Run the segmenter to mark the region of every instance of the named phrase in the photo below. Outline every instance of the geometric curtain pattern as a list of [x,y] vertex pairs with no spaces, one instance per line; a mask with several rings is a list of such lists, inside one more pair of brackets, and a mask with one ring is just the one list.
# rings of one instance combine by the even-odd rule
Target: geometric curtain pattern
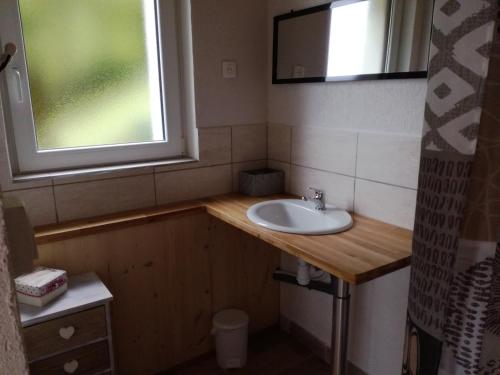
[[[497,183],[481,171],[500,170],[500,159],[491,159],[498,151],[495,145],[500,146],[500,131],[489,129],[481,120],[483,99],[495,26],[495,18],[499,9],[498,0],[435,0],[428,75],[428,82],[415,220],[405,347],[402,374],[410,375],[500,375],[500,248],[492,234],[500,231],[500,206],[500,202],[480,200],[481,210],[486,210],[489,216],[477,215],[478,205],[473,194],[482,189],[480,182]],[[489,226],[488,235],[484,236],[481,223],[470,224],[471,217],[484,221],[484,226]],[[485,148],[489,157],[481,157]],[[499,186],[486,188],[490,192]]]

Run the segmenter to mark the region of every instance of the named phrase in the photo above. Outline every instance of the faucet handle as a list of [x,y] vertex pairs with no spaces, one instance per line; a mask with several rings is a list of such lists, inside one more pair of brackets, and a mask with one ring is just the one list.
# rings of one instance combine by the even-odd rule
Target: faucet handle
[[312,187],[308,187],[307,189],[313,191],[315,200],[316,199],[322,199],[324,194],[323,191],[317,188]]

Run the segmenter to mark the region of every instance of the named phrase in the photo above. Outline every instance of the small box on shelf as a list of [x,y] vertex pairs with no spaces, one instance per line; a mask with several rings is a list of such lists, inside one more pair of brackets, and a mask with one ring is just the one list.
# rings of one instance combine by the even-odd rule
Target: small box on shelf
[[241,171],[239,177],[239,191],[244,194],[252,196],[263,196],[284,193],[284,173],[285,172],[268,168],[262,169]]
[[22,275],[14,279],[15,283],[17,298],[19,303],[42,307],[62,294],[67,291],[67,287],[68,279],[66,271],[42,267],[38,267],[33,272]]

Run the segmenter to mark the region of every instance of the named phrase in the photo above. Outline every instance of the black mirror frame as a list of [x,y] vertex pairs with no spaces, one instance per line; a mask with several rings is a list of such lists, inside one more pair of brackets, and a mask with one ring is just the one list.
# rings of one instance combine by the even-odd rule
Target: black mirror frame
[[371,80],[396,79],[427,78],[428,71],[399,72],[387,73],[365,74],[344,76],[328,77],[287,78],[283,79],[277,79],[278,37],[278,25],[280,21],[307,15],[330,9],[332,2],[329,2],[324,4],[296,11],[291,10],[289,13],[278,15],[273,18],[273,45],[272,68],[272,84],[312,83],[323,82],[341,82],[350,81]]

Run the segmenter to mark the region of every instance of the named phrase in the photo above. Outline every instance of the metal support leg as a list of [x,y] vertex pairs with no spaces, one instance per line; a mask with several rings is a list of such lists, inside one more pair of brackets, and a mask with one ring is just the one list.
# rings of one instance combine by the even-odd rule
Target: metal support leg
[[349,315],[350,296],[349,283],[337,278],[334,288],[334,305],[333,314],[332,337],[331,349],[332,351],[332,372],[331,370],[332,375],[347,375],[347,347],[348,337]]

